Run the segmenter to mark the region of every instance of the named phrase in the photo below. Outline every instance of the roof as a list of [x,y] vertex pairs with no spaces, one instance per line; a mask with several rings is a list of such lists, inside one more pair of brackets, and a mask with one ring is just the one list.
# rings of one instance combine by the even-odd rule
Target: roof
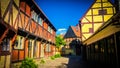
[[65,35],[64,34],[64,38],[76,38],[80,37],[80,27],[78,26],[70,26],[67,31]]
[[79,26],[73,27],[75,26],[71,26],[72,29],[74,33],[77,37],[80,37],[80,27]]
[[44,18],[47,23],[49,23],[49,24],[51,27],[52,29],[53,27],[54,31],[57,31],[55,27],[53,25],[48,19],[48,18],[41,9],[40,6],[38,6],[36,2],[33,0],[22,0],[20,1],[24,1],[28,4],[29,4],[30,7],[34,7],[32,8],[36,13],[40,14],[41,18]]

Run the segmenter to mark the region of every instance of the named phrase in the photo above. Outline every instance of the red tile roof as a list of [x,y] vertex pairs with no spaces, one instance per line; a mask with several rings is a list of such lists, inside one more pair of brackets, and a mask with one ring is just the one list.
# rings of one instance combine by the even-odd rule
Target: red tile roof
[[74,33],[77,37],[80,37],[80,27],[78,26],[71,26],[72,29]]

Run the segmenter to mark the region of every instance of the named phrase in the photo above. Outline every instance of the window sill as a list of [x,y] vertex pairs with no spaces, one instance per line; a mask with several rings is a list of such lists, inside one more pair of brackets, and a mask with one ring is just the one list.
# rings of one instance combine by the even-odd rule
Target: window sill
[[0,56],[10,55],[11,53],[8,51],[1,51],[0,54]]

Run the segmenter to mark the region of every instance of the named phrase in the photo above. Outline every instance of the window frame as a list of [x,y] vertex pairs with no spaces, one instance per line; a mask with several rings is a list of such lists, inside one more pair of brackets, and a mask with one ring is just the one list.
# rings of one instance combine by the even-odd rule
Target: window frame
[[[10,39],[6,37],[6,38],[4,38],[2,43],[0,45],[0,56],[6,55],[10,55]],[[9,41],[9,46],[5,45],[5,50],[3,50],[3,44],[5,39],[8,41]],[[7,44],[6,42],[5,44]],[[6,46],[7,46],[7,47],[6,48]],[[8,49],[7,50],[7,48],[8,48]]]

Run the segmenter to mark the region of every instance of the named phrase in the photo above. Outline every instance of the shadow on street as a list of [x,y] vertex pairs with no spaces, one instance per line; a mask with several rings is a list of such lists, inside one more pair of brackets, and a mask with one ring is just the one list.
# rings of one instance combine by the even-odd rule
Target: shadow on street
[[67,64],[63,62],[61,66],[57,67],[60,68],[104,68],[106,66],[95,63],[89,62],[82,60],[82,57],[80,56],[67,56],[65,57],[69,58],[68,64]]
[[67,56],[65,57],[69,58],[68,64],[67,64],[63,62],[61,67],[58,68],[90,68],[88,63],[82,60],[81,57],[82,56]]

